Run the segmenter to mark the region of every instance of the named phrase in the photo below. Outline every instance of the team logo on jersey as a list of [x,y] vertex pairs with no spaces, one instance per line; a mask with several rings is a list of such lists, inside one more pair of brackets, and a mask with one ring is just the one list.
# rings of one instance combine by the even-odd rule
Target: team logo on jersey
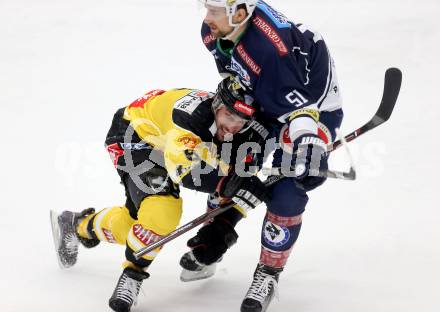
[[243,60],[248,66],[256,75],[260,75],[261,71],[261,69],[259,65],[252,59],[244,48],[242,44],[240,43],[241,44],[237,45],[236,49],[238,53]]
[[271,246],[276,247],[280,247],[287,243],[290,237],[290,233],[288,229],[286,227],[282,227],[267,220],[264,225],[264,229],[263,238],[265,242]]
[[244,85],[249,87],[251,84],[251,78],[248,73],[246,69],[244,69],[242,65],[233,57],[231,57],[231,63],[230,67],[228,64],[226,67],[227,70],[234,72],[239,76],[240,80]]
[[196,145],[197,147],[198,142],[196,138],[188,136],[183,136],[179,138],[178,139],[177,141],[182,144],[186,147],[191,149],[195,149]]
[[271,25],[267,23],[264,19],[257,15],[253,20],[253,22],[266,36],[274,45],[277,49],[279,54],[283,56],[288,54],[288,50],[286,46],[277,32]]

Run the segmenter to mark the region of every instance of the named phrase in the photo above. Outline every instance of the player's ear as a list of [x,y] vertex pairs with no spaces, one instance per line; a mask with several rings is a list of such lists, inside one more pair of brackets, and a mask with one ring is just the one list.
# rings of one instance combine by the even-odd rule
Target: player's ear
[[241,23],[247,16],[247,12],[245,8],[237,8],[237,10],[234,16],[233,17],[233,22],[237,24]]

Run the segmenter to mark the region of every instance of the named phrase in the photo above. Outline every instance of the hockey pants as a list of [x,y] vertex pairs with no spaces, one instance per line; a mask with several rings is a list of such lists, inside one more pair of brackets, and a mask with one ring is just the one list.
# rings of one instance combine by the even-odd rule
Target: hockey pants
[[[140,260],[134,259],[133,252],[154,242],[175,229],[180,221],[182,210],[182,200],[179,195],[179,187],[172,182],[163,166],[163,156],[142,141],[134,132],[129,142],[124,136],[130,126],[128,122],[123,119],[123,109],[120,109],[115,115],[106,139],[106,147],[121,178],[121,183],[125,186],[126,200],[125,205],[107,208],[85,218],[77,227],[78,234],[85,238],[93,238],[126,246],[126,261],[123,267],[132,266],[143,269],[149,266],[160,250],[159,248],[145,255]],[[145,160],[150,160],[150,165],[145,166]]]

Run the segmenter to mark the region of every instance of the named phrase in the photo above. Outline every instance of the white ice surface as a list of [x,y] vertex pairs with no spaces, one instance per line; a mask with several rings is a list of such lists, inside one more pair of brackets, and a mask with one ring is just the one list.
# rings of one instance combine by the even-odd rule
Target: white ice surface
[[[219,79],[212,58],[199,38],[200,16],[193,0],[76,0],[0,0],[0,131],[2,138],[0,157],[0,233],[2,252],[0,259],[0,312],[33,311],[108,311],[107,302],[119,275],[124,249],[118,246],[103,245],[94,250],[81,249],[77,266],[67,271],[58,269],[50,235],[49,210],[79,210],[91,206],[100,208],[123,203],[123,189],[102,145],[114,111],[153,88],[192,87],[214,90]],[[404,75],[402,91],[393,116],[388,123],[350,144],[358,166],[359,176],[356,182],[331,181],[311,194],[300,238],[280,282],[280,301],[274,301],[269,311],[327,312],[336,311],[388,312],[439,311],[440,253],[440,215],[436,194],[439,174],[438,155],[439,88],[440,4],[438,0],[291,1],[271,0],[272,4],[295,21],[308,23],[323,34],[335,59],[344,97],[345,118],[341,132],[348,133],[365,122],[374,114],[381,96],[384,70],[390,66],[400,67]],[[241,238],[221,264],[215,279],[189,284],[180,283],[178,259],[185,250],[187,235],[166,247],[151,267],[151,278],[145,282],[139,304],[133,311],[238,311],[259,255],[259,234],[265,207],[260,207],[237,227]],[[204,195],[184,191],[184,213],[181,224],[204,212]],[[333,167],[344,167],[343,153],[336,152]]]

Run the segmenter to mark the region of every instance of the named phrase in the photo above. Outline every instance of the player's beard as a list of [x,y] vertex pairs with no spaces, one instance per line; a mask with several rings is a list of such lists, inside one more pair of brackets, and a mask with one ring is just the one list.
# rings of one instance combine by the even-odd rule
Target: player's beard
[[210,28],[211,32],[212,35],[216,38],[223,38],[230,34],[233,30],[233,28],[226,30],[221,30],[217,27],[216,26],[214,31],[212,28]]
[[218,35],[213,35],[217,38],[223,38],[227,36],[230,32],[226,32],[220,31],[219,30]]

